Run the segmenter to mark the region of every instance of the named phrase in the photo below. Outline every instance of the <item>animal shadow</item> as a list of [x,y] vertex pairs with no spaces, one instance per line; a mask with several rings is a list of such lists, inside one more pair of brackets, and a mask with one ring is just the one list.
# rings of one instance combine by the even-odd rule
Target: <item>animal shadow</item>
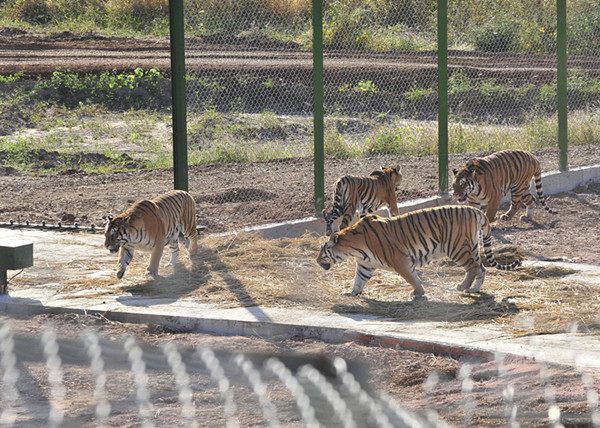
[[[270,321],[269,317],[259,308],[257,303],[247,290],[243,283],[233,274],[233,269],[221,259],[217,251],[213,249],[199,245],[196,254],[189,259],[183,257],[179,264],[170,268],[161,267],[158,272],[162,274],[155,278],[149,278],[136,284],[122,287],[123,291],[131,292],[133,296],[119,297],[117,300],[126,305],[134,306],[149,306],[174,302],[182,298],[198,295],[198,299],[207,293],[218,293],[224,291],[229,295],[233,295],[240,306],[245,307],[258,321]],[[220,278],[219,284],[224,283],[226,290],[220,285],[212,284],[212,279]]]
[[389,318],[399,321],[428,321],[459,322],[481,320],[490,320],[519,312],[518,308],[514,303],[504,300],[498,302],[492,294],[482,293],[463,293],[462,296],[468,296],[472,303],[450,302],[431,300],[426,296],[414,297],[410,300],[393,302],[364,298],[360,300],[367,305],[333,305],[332,310],[341,315],[346,315],[354,319],[370,319],[374,316]]

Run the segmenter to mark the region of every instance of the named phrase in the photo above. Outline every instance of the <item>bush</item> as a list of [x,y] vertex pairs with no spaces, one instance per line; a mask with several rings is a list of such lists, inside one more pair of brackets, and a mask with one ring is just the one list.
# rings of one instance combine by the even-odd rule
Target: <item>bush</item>
[[44,25],[51,21],[54,17],[53,9],[50,2],[37,0],[16,0],[11,3],[8,3],[5,7],[5,12],[8,17],[14,20],[21,20],[33,25]]
[[168,34],[169,22],[168,0],[109,0],[107,6],[108,26],[116,29],[125,27],[139,33],[151,33]]
[[473,43],[476,49],[485,52],[503,52],[518,51],[519,47],[519,29],[517,23],[506,21],[499,24],[491,23],[483,26],[475,30],[473,34]]
[[67,71],[58,70],[54,72],[50,81],[41,81],[36,84],[35,93],[38,98],[71,108],[77,107],[83,103],[91,103],[104,105],[110,108],[123,109],[163,108],[169,105],[170,99],[164,95],[170,93],[163,86],[167,82],[162,74],[156,69],[144,70],[137,68],[131,73],[104,72],[100,74],[91,74],[81,75]]

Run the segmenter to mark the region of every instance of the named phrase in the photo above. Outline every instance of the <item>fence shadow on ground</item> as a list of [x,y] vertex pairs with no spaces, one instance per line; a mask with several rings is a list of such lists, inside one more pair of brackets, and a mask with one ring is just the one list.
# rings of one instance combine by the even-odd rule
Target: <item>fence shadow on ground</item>
[[[121,290],[130,293],[134,296],[120,297],[116,299],[121,303],[130,306],[149,306],[177,301],[205,287],[207,292],[220,292],[223,287],[219,284],[224,284],[228,292],[234,296],[240,306],[245,307],[258,321],[271,321],[270,317],[259,308],[257,303],[240,280],[235,275],[232,268],[222,260],[216,251],[210,248],[199,246],[196,254],[191,259],[191,263],[180,263],[174,267],[171,274],[162,267],[158,270],[165,275],[133,285],[122,287]],[[221,278],[215,278],[215,285],[210,285],[211,280],[216,276]],[[163,256],[163,263],[167,257]]]

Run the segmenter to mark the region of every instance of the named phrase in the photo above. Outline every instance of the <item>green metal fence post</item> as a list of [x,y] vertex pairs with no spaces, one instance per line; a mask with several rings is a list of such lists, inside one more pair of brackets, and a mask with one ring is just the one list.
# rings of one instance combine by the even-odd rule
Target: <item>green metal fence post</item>
[[568,152],[568,117],[567,94],[567,27],[566,23],[567,15],[567,9],[566,0],[557,0],[557,87],[558,109],[558,142],[560,154],[559,163],[559,169],[565,172],[568,168],[567,150]]
[[447,18],[447,0],[438,0],[438,11],[437,15],[438,23],[438,152],[439,174],[439,193],[443,194],[448,192],[448,96],[447,92],[448,88],[448,65]]
[[313,0],[312,20],[313,28],[313,86],[314,142],[314,197],[315,209],[317,216],[321,215],[324,205],[324,135],[323,78],[323,0]]
[[185,54],[183,0],[169,0],[170,32],[171,64],[172,106],[173,136],[173,155],[174,177],[174,188],[181,190],[188,190],[188,170],[187,147],[186,110],[185,79]]

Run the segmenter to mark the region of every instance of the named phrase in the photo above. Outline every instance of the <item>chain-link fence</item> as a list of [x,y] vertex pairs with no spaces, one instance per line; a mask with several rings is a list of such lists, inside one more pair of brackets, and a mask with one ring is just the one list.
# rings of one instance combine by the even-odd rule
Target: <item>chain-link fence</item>
[[[236,204],[241,216],[251,202],[268,201],[269,207],[253,208],[264,212],[264,221],[284,220],[314,214],[313,169],[313,132],[312,33],[310,0],[293,2],[260,0],[216,3],[197,0],[186,1],[186,41],[188,120],[188,136],[192,160],[228,167],[230,180],[222,179],[214,189],[204,188],[198,198],[206,205]],[[333,182],[342,175],[366,175],[382,166],[400,165],[404,178],[398,190],[399,201],[438,194],[438,113],[437,0],[421,1],[406,0],[397,2],[324,1],[323,5],[325,198],[328,205]],[[477,154],[512,148],[537,151],[545,171],[558,169],[557,116],[557,2],[535,2],[528,6],[508,1],[466,2],[448,1],[448,93],[450,170]],[[599,80],[600,7],[590,0],[569,1],[568,32],[569,167],[597,163]]]

